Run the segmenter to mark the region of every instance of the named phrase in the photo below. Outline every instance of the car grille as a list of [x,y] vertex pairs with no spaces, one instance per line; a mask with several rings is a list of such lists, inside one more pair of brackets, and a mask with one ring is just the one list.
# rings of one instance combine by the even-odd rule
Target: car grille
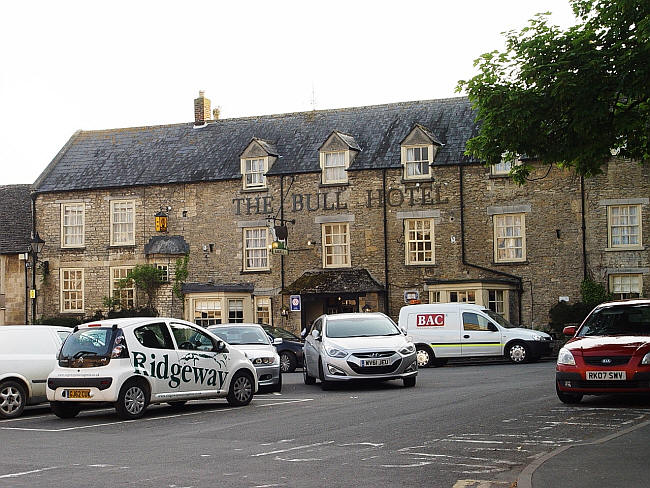
[[[584,356],[583,358],[586,364],[596,366],[607,367],[611,366],[624,365],[628,363],[631,357],[632,356]],[[610,362],[603,363],[603,360],[609,360]]]
[[357,364],[348,361],[347,364],[355,373],[360,374],[368,375],[377,374],[388,374],[393,372],[397,370],[401,364],[402,360],[401,358],[394,363],[390,365],[384,366],[376,366],[362,367]]
[[353,355],[354,357],[366,359],[369,358],[384,358],[389,357],[395,354],[395,352],[393,351],[379,351],[377,352],[354,353]]

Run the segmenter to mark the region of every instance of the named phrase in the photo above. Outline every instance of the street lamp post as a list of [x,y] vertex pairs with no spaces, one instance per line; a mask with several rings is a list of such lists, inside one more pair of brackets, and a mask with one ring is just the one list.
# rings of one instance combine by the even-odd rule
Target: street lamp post
[[45,244],[44,240],[40,238],[40,237],[37,231],[34,236],[30,242],[30,253],[32,256],[32,289],[30,292],[30,297],[32,300],[32,318],[31,323],[34,324],[36,320],[36,267],[38,260],[38,255],[42,250]]

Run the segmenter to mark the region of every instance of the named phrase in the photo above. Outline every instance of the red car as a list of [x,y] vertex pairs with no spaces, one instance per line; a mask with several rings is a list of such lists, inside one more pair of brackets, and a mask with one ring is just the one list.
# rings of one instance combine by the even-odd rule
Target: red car
[[589,314],[580,327],[565,327],[564,334],[573,336],[559,352],[556,370],[556,389],[558,398],[565,403],[579,403],[584,395],[597,395],[623,393],[650,393],[650,300],[630,300],[604,303],[598,306]]

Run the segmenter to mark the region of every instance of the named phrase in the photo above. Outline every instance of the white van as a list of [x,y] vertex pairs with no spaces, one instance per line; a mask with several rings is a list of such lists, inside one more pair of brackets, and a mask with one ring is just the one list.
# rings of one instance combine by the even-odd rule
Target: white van
[[26,405],[32,405],[47,401],[46,394],[46,380],[48,375],[57,365],[56,357],[62,343],[73,330],[65,327],[38,325],[0,326],[0,418],[11,418],[20,416]]
[[551,337],[543,332],[514,326],[497,313],[478,305],[459,303],[436,303],[404,306],[400,311],[399,326],[406,331],[416,345],[419,367],[438,366],[444,365],[451,358],[498,356],[507,358],[514,363],[521,363],[538,359],[542,355],[549,354],[551,349]]
[[121,419],[133,419],[141,417],[149,404],[166,402],[173,406],[180,406],[190,399],[225,398],[233,406],[248,405],[258,388],[257,375],[253,365],[243,352],[223,341],[212,333],[192,323],[172,318],[155,317],[151,318],[124,318],[81,324],[67,339],[58,356],[58,367],[51,372],[47,381],[47,397],[55,414],[61,418],[74,418],[82,408],[101,403],[112,403]]

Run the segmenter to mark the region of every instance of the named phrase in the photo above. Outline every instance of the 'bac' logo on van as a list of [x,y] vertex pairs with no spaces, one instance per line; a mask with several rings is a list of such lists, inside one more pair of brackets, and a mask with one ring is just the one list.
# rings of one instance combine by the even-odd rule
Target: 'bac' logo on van
[[441,313],[430,313],[428,314],[418,314],[416,317],[416,324],[418,327],[423,326],[445,326],[445,314]]

